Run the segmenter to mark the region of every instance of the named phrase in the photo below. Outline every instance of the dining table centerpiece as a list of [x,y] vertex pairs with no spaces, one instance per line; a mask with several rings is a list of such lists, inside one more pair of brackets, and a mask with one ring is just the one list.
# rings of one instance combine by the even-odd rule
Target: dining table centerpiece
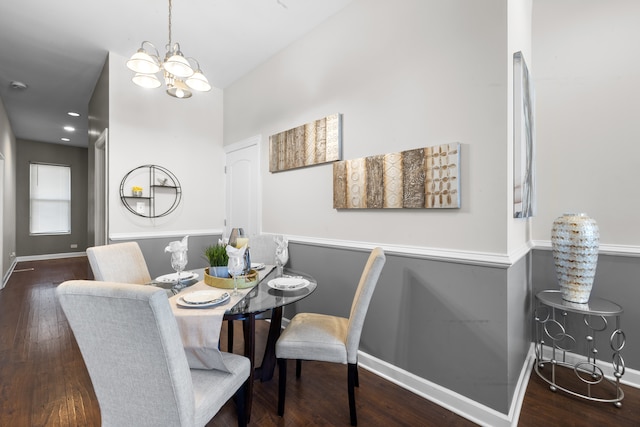
[[228,255],[226,251],[226,245],[220,243],[208,246],[204,251],[204,255],[208,262],[209,263],[208,274],[215,277],[224,278],[229,278],[228,263]]

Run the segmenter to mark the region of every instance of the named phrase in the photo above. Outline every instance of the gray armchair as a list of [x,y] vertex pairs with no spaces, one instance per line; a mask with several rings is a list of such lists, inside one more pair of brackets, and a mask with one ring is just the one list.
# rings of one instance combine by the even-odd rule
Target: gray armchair
[[144,284],[151,282],[151,279],[146,262],[137,242],[120,243],[87,248],[87,256],[94,275],[95,280],[123,283]]
[[362,274],[353,300],[349,318],[311,313],[300,313],[294,316],[279,338],[276,344],[276,356],[278,360],[279,372],[279,384],[278,415],[283,416],[284,411],[286,388],[286,375],[287,359],[296,359],[296,377],[300,377],[302,360],[311,360],[347,364],[347,378],[351,425],[357,425],[354,387],[358,386],[357,356],[360,338],[367,310],[374,290],[386,260],[383,250],[376,247],[371,253]]
[[176,321],[164,290],[150,286],[81,280],[65,281],[55,291],[76,339],[88,370],[99,403],[103,426],[205,426],[234,394],[236,399],[239,426],[247,426],[245,402],[250,366],[249,360],[242,356],[222,353],[230,373],[213,370],[190,370]]

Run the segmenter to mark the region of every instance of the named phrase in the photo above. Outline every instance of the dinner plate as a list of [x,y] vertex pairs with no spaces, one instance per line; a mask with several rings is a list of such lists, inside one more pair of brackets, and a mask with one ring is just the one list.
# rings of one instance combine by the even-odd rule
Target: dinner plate
[[311,283],[306,279],[302,278],[290,277],[282,277],[273,279],[268,281],[268,286],[274,289],[281,290],[296,290],[301,289],[306,287]]
[[[166,283],[174,283],[177,281],[178,277],[177,273],[173,273],[160,276],[154,279],[159,282]],[[180,275],[180,280],[182,281],[196,279],[200,276],[196,273],[192,272],[182,272]]]
[[251,269],[257,270],[261,270],[265,268],[265,264],[263,263],[251,263]]
[[215,290],[207,290],[205,291],[198,291],[190,292],[179,297],[177,301],[177,304],[184,307],[197,308],[203,308],[210,307],[224,303],[230,299],[230,295],[226,292]]

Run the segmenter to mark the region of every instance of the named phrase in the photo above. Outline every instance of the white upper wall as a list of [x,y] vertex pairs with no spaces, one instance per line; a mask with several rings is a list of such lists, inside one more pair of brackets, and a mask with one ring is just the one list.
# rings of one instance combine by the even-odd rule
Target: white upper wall
[[534,0],[533,31],[534,80],[536,85],[538,214],[533,223],[533,239],[540,241],[549,241],[553,220],[564,212],[585,212],[598,221],[602,245],[622,246],[622,250],[640,252],[640,229],[636,222],[640,206],[640,200],[637,196],[640,170],[640,57],[637,53],[640,39],[640,3],[636,0],[563,0]]
[[[224,142],[229,144],[262,134],[263,230],[267,232],[322,238],[489,253],[505,254],[507,250],[507,211],[511,212],[507,158],[508,128],[508,70],[510,66],[507,42],[507,2],[503,0],[478,1],[404,0],[400,1],[356,0],[341,12],[225,90],[224,115]],[[462,143],[461,180],[462,208],[451,210],[335,210],[332,206],[332,165],[324,165],[273,174],[268,172],[268,136],[336,112],[343,113],[343,159],[351,159],[452,142]]]
[[[140,237],[145,235],[184,234],[222,230],[224,218],[224,204],[219,202],[224,199],[224,154],[222,140],[222,91],[215,89],[206,93],[195,93],[191,99],[183,100],[170,97],[162,88],[147,90],[139,87],[131,82],[132,73],[125,65],[127,59],[112,52],[109,57],[109,185],[110,189],[109,206],[110,216],[109,233],[112,238]],[[145,164],[155,164],[167,168],[178,178],[183,190],[182,202],[175,212],[162,218],[152,219],[138,217],[126,210],[119,198],[119,190],[122,179],[130,170]],[[147,182],[141,182],[146,196],[149,189]]]

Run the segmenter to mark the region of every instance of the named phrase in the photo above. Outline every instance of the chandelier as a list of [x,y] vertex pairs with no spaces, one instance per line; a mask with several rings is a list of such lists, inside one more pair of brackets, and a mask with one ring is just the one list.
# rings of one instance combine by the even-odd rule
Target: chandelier
[[[172,15],[172,0],[169,0],[168,29],[168,43],[165,47],[166,51],[164,59],[160,58],[157,48],[150,41],[143,41],[140,48],[127,62],[127,67],[136,73],[131,80],[139,86],[146,88],[159,88],[162,84],[157,74],[162,76],[168,94],[177,98],[188,98],[192,96],[192,90],[201,91],[211,91],[211,86],[201,70],[198,61],[193,58],[185,58],[180,49],[179,43],[172,43],[171,33],[172,29],[171,19]],[[153,50],[151,54],[149,48]]]

